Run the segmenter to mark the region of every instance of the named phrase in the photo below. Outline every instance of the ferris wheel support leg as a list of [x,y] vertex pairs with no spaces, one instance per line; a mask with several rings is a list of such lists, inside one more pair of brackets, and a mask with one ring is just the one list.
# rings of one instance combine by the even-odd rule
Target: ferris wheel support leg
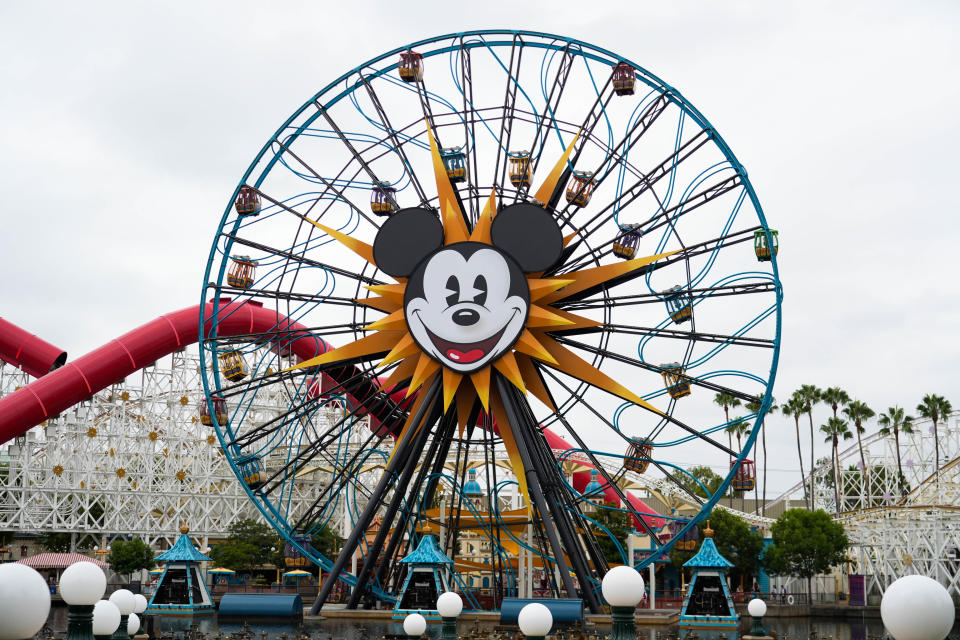
[[[317,615],[325,602],[344,568],[355,552],[360,539],[364,535],[378,509],[380,500],[391,483],[390,480],[401,461],[405,460],[415,430],[410,428],[397,445],[395,452],[364,510],[347,539],[330,572],[327,580],[323,582],[317,597],[311,608],[311,615]],[[434,403],[439,387],[438,383],[434,382],[413,420],[415,425],[426,417],[426,412]]]
[[[577,592],[570,574],[570,569],[564,557],[565,549],[561,542],[554,520],[556,516],[548,507],[540,483],[540,477],[524,433],[515,438],[517,449],[523,463],[527,481],[528,492],[540,517],[540,522],[548,538],[562,583],[568,598],[577,598]],[[515,427],[522,428],[522,418],[508,385],[499,373],[495,373],[497,385],[510,424],[509,428]],[[568,541],[567,553],[572,557],[581,551],[579,546]],[[589,592],[588,584],[578,572],[578,577],[583,583],[585,595]]]
[[[425,444],[433,424],[442,410],[440,406],[439,395],[435,393],[426,398],[422,407],[426,411],[412,423],[407,433],[415,432],[404,452],[397,451],[393,456],[402,458],[402,468],[395,484],[394,492],[384,514],[373,544],[369,547],[361,569],[357,576],[356,584],[347,605],[347,609],[355,609],[366,591],[367,584],[380,556],[389,531],[394,527],[394,521],[410,486],[410,482],[418,464]],[[437,376],[435,384],[431,386],[431,390],[439,389],[440,376]],[[390,472],[390,477],[397,474]]]

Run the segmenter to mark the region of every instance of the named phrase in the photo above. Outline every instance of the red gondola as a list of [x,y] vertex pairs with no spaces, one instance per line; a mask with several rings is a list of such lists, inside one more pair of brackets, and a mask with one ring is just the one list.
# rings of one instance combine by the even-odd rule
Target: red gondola
[[634,94],[635,80],[636,75],[635,70],[632,66],[625,62],[621,62],[613,66],[613,71],[612,80],[615,93],[619,96]]
[[423,56],[419,53],[409,50],[400,54],[400,60],[398,65],[399,75],[404,82],[420,82],[423,78]]
[[595,181],[592,172],[580,172],[574,171],[570,182],[566,191],[566,201],[578,207],[585,207],[589,202],[595,185]]
[[[220,396],[212,396],[211,399],[213,406],[215,416],[218,424],[222,426],[226,425],[228,421],[227,409],[225,399]],[[209,426],[213,426],[213,421],[209,409],[208,403],[204,401],[200,403],[200,420],[202,424]]]
[[235,204],[235,208],[238,214],[242,216],[258,215],[261,209],[261,202],[258,192],[252,187],[246,186],[242,186],[239,191]]
[[[732,487],[734,491],[739,491],[744,492],[753,490],[755,486],[755,466],[753,461],[745,458],[742,463],[735,473],[732,483]],[[734,459],[731,463],[731,468],[737,464]]]

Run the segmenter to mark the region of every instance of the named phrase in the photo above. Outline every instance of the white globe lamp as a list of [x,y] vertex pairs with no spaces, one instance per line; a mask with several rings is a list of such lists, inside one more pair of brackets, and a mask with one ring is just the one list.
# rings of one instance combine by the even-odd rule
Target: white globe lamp
[[463,609],[463,601],[459,594],[449,591],[439,595],[437,602],[437,609],[442,619],[442,627],[440,640],[457,640],[457,620]]
[[102,569],[90,561],[82,561],[69,565],[60,576],[59,591],[64,601],[68,606],[68,622],[67,637],[71,640],[93,640],[92,628],[93,613],[94,605],[103,597],[106,587],[106,577]]
[[896,640],[944,640],[953,626],[955,614],[953,602],[947,590],[938,582],[925,576],[917,575],[900,577],[886,589],[882,597],[880,611],[884,626]]
[[119,610],[115,604],[107,600],[101,600],[94,605],[92,630],[94,635],[97,640],[108,640],[111,635],[119,628],[121,615]]
[[634,640],[637,636],[635,625],[635,609],[643,598],[645,584],[642,576],[634,568],[627,566],[618,566],[610,569],[605,575],[601,584],[603,597],[611,607],[612,621],[611,640]]
[[404,618],[403,625],[404,631],[409,638],[420,638],[426,630],[426,620],[420,613],[413,613],[408,615]]
[[127,631],[128,635],[132,637],[139,631],[140,627],[140,620],[139,616],[135,613],[131,613],[128,618],[127,625]]
[[109,601],[114,603],[120,611],[121,615],[121,621],[118,628],[111,638],[114,640],[131,640],[127,631],[127,625],[129,617],[133,612],[136,605],[134,594],[128,590],[124,589],[119,589],[110,595]]
[[135,605],[133,613],[140,615],[145,611],[148,605],[148,601],[144,595],[140,594],[135,594],[134,597],[135,601]]
[[542,640],[549,632],[552,627],[553,621],[552,615],[549,609],[544,605],[540,603],[531,603],[524,606],[521,610],[518,616],[518,625],[528,640]]
[[752,626],[749,635],[758,637],[767,635],[766,631],[763,627],[762,620],[767,611],[767,607],[765,602],[758,598],[751,599],[747,606],[747,610],[752,618]]
[[33,637],[44,626],[49,614],[51,601],[49,588],[45,580],[37,571],[23,564],[9,563],[0,565],[0,621],[0,640],[25,640]]

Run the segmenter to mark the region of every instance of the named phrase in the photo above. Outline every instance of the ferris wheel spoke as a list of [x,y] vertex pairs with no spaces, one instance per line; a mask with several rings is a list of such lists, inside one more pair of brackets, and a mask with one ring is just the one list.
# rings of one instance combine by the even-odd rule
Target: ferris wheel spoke
[[538,143],[542,146],[549,134],[543,130],[551,128],[546,122],[552,123],[559,106],[574,61],[574,57],[571,51],[571,45],[569,42],[563,49],[560,63],[544,107],[539,116],[533,141],[531,145],[531,152],[533,160],[533,171],[535,175],[541,155],[537,151]]
[[693,331],[674,330],[665,328],[640,326],[621,324],[608,324],[601,327],[590,327],[565,331],[564,336],[598,333],[602,331],[608,330],[627,335],[662,337],[693,342],[702,342],[742,346],[772,348],[776,345],[773,340],[744,336],[704,333]]
[[[509,63],[505,70],[507,76],[502,103],[502,118],[500,124],[499,142],[494,167],[494,174],[496,183],[504,186],[507,182],[507,167],[509,163],[514,112],[518,85],[516,78],[519,74],[524,47],[519,36],[514,36],[511,47]],[[504,207],[502,199],[497,209]],[[514,201],[519,200],[519,189]]]
[[[651,304],[663,305],[663,293],[647,293],[645,294],[627,294],[596,299],[592,297],[575,301],[571,304],[561,306],[564,311],[574,312],[607,308],[611,303],[620,306],[629,306]],[[704,288],[690,288],[685,291],[696,298],[708,298],[769,293],[776,291],[776,286],[768,280],[751,283],[741,283]]]

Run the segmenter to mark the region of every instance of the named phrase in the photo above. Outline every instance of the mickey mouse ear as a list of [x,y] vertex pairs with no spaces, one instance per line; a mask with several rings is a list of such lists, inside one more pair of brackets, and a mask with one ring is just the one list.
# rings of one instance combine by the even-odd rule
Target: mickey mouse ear
[[378,268],[394,277],[408,277],[425,257],[443,245],[443,227],[434,213],[424,208],[407,208],[399,211],[390,217],[380,228],[376,236],[373,247],[373,257]]
[[539,206],[528,203],[519,203],[507,207],[494,218],[491,227],[491,240],[494,245],[515,259],[525,273],[531,273],[544,270],[555,264],[563,251],[563,237],[560,229],[552,214]]

